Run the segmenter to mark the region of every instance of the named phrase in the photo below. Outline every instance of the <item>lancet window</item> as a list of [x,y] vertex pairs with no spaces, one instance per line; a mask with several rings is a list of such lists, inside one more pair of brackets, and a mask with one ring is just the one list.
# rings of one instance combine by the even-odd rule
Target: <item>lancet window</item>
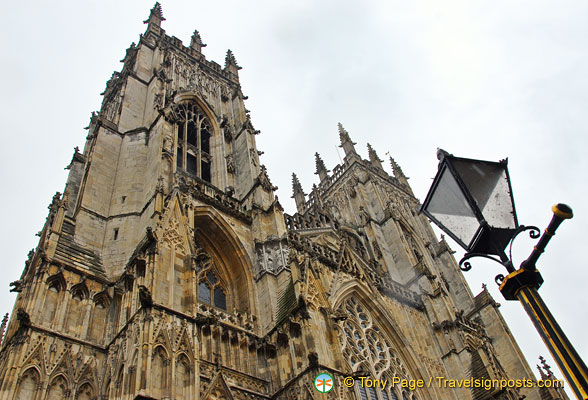
[[179,106],[176,110],[176,114],[178,118],[177,127],[177,168],[196,176],[208,182],[211,182],[211,169],[212,159],[210,149],[210,143],[213,132],[212,127],[208,118],[199,108],[195,103],[187,103]]
[[[408,378],[408,372],[400,358],[396,354],[384,332],[380,328],[366,307],[354,298],[350,297],[339,307],[339,311],[345,314],[347,318],[339,323],[338,328],[339,337],[342,344],[342,351],[345,358],[354,372],[366,371],[370,379],[387,380],[391,382],[392,377]],[[401,398],[402,394],[398,393],[388,384],[384,390],[377,386],[369,387],[356,386],[358,398],[365,400],[395,400]]]

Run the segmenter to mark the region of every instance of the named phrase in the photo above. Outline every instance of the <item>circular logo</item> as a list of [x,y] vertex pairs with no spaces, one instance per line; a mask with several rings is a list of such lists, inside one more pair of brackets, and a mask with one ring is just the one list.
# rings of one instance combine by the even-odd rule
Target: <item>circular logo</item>
[[326,373],[322,373],[318,375],[317,375],[314,381],[314,386],[317,391],[321,393],[326,393],[332,390],[334,382],[333,378],[330,374]]

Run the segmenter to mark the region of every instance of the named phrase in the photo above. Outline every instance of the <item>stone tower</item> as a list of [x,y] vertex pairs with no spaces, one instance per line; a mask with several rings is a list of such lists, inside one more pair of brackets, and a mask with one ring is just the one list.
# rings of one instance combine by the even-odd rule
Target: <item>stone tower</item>
[[[459,388],[437,383],[437,378],[478,379],[533,378],[532,372],[500,315],[497,304],[485,289],[474,297],[443,239],[438,242],[427,220],[415,212],[418,204],[400,167],[390,158],[394,174],[388,174],[375,150],[368,145],[369,160],[361,159],[349,134],[339,123],[339,138],[346,158],[329,172],[318,152],[315,156],[319,182],[307,196],[297,176],[292,175],[296,214],[284,214],[265,167],[260,164],[255,138],[257,134],[244,103],[236,58],[229,49],[223,66],[206,59],[200,34],[195,30],[189,46],[164,32],[162,7],[157,3],[148,15],[146,32],[127,49],[122,69],[107,82],[100,112],[92,114],[83,151],[74,150],[64,191],[54,196],[37,248],[30,253],[20,280],[12,283],[18,295],[10,321],[2,323],[3,338],[0,353],[0,399],[309,399],[322,397],[313,387],[314,378],[322,372],[331,374],[337,399],[482,399],[557,398],[532,388]],[[389,379],[386,388],[346,387],[341,381],[347,376]],[[421,389],[391,385],[394,377],[434,383]]]

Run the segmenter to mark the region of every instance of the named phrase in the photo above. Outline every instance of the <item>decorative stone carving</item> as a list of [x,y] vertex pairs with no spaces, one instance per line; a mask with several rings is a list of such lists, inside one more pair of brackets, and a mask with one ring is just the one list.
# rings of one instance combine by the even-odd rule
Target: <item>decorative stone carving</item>
[[207,70],[209,66],[206,64],[196,63],[170,49],[166,49],[164,53],[164,60],[162,64],[165,70],[166,74],[171,80],[171,85],[177,90],[191,91],[199,93],[202,97],[208,99],[211,104],[215,104],[212,99],[224,97],[228,100],[228,94],[232,92],[228,84],[210,74]]
[[227,172],[231,174],[234,174],[235,170],[235,167],[233,157],[232,155],[227,155],[226,158]]
[[255,279],[258,280],[263,274],[270,273],[275,275],[287,268],[289,255],[289,249],[285,240],[273,240],[262,243],[256,243],[256,262],[254,267]]

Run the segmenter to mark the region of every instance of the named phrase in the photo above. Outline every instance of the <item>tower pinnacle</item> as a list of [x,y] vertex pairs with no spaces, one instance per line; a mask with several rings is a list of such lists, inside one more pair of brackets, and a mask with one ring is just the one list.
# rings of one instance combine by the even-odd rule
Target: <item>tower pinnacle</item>
[[227,71],[234,76],[234,77],[238,82],[238,70],[243,69],[237,63],[236,59],[232,51],[229,49],[226,54],[225,59],[225,65],[224,70]]
[[390,156],[390,162],[393,170],[394,176],[398,179],[408,179],[404,174],[401,167],[400,166],[394,159],[394,158]]
[[356,154],[354,146],[356,143],[352,142],[348,133],[344,128],[340,122],[338,124],[339,138],[340,136],[341,145],[338,147],[342,147],[345,151],[345,155],[348,156],[351,154]]
[[379,158],[376,152],[369,143],[367,144],[368,150],[369,160],[373,166],[383,170],[382,162]]
[[320,180],[321,182],[327,178],[328,176],[328,171],[323,161],[318,152],[316,152],[315,155],[315,159],[316,169],[315,174],[319,175]]
[[150,11],[150,14],[148,19],[143,22],[150,25],[162,26],[161,25],[161,21],[167,20],[163,17],[161,4],[157,1],[154,6]]
[[302,212],[304,210],[305,198],[305,194],[303,191],[302,187],[298,178],[295,173],[292,173],[292,182],[293,194],[292,198],[294,198],[298,212]]
[[303,192],[303,190],[300,182],[296,174],[294,173],[292,173],[292,182],[293,194],[295,195],[299,192]]
[[549,377],[553,376],[553,372],[551,370],[551,366],[548,364],[543,356],[539,356],[539,359],[541,363],[541,367],[544,369],[547,374],[547,377]]
[[201,52],[202,48],[207,46],[207,45],[203,43],[200,35],[198,31],[199,30],[195,30],[191,38],[191,42],[190,47],[195,50],[199,52]]
[[230,49],[228,49],[225,58],[225,69],[232,67],[236,68],[238,70],[243,69],[237,63],[236,59],[233,53]]

